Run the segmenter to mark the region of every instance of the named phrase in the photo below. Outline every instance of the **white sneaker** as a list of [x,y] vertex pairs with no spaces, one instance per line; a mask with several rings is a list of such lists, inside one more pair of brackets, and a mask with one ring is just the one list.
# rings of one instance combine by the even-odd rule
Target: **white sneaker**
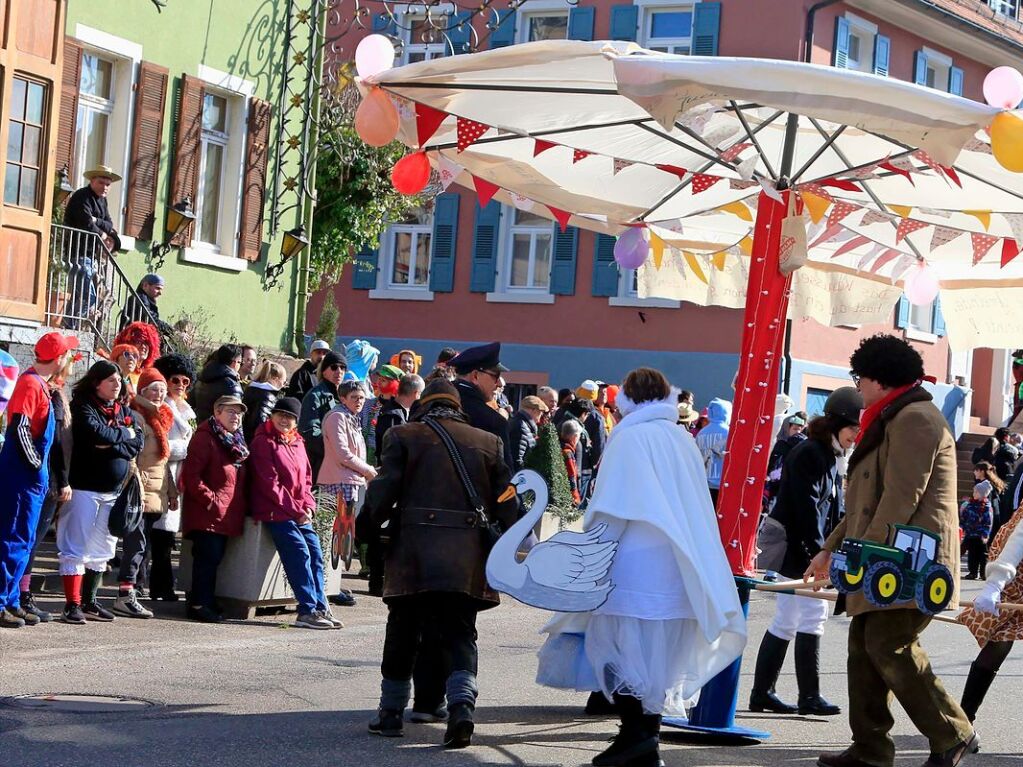
[[115,614],[135,618],[147,619],[153,617],[153,612],[144,607],[139,603],[137,593],[134,589],[125,594],[121,594],[114,603],[112,609]]
[[319,611],[320,616],[329,621],[334,629],[340,629],[344,627],[344,624],[333,615],[329,608],[328,609]]
[[299,615],[294,624],[296,627],[323,630],[330,630],[336,628],[330,621],[316,613]]

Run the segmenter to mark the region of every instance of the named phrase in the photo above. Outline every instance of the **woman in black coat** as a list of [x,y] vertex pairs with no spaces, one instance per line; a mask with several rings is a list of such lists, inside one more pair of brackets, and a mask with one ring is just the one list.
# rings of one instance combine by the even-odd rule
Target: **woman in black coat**
[[268,420],[286,382],[286,372],[283,365],[267,360],[261,364],[252,381],[246,388],[242,400],[247,409],[243,419],[243,433],[247,444],[251,442],[258,427]]
[[[825,404],[824,415],[810,422],[806,440],[792,448],[784,460],[775,505],[766,524],[780,525],[785,529],[786,547],[778,572],[787,579],[799,579],[844,513],[842,480],[837,461],[856,442],[863,399],[854,387],[843,387],[832,393]],[[828,601],[780,593],[777,598],[775,616],[760,645],[750,700],[750,711],[761,712],[837,715],[841,709],[822,698],[819,691],[819,646],[828,613]],[[798,706],[787,705],[776,696],[775,687],[789,644],[794,639],[797,684],[799,691]]]
[[191,394],[191,402],[196,414],[197,422],[201,423],[214,415],[214,405],[221,396],[233,396],[241,398],[243,394],[238,372],[241,364],[241,351],[239,346],[232,344],[225,344],[218,348],[207,362],[200,374],[199,379]]

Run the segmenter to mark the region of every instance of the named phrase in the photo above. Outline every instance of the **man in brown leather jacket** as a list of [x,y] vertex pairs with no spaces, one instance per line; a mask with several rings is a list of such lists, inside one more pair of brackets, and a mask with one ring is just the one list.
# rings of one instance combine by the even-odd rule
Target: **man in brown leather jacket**
[[364,510],[378,527],[388,521],[389,549],[386,558],[383,598],[389,609],[382,664],[381,700],[377,717],[369,725],[370,732],[390,737],[401,736],[403,711],[408,702],[417,649],[424,631],[436,636],[451,664],[444,671],[449,718],[443,745],[452,749],[470,745],[477,688],[476,614],[499,604],[498,594],[486,583],[485,566],[489,551],[482,523],[457,472],[451,456],[440,437],[426,421],[428,417],[447,431],[459,452],[488,519],[508,528],[517,519],[516,499],[498,500],[509,486],[510,471],[504,459],[504,446],[498,437],[468,425],[456,388],[445,380],[434,380],[426,387],[409,423],[391,429],[385,437],[379,475],[368,485]]

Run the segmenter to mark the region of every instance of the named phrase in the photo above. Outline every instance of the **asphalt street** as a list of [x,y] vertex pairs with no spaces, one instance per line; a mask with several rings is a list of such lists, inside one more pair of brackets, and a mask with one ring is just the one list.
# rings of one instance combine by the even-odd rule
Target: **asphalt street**
[[[509,601],[480,617],[480,696],[474,745],[453,753],[439,747],[444,725],[407,725],[403,740],[369,736],[365,726],[377,701],[386,609],[378,599],[363,595],[365,581],[351,581],[360,603],[352,609],[335,608],[347,625],[342,631],[321,632],[291,628],[293,614],[214,626],[187,622],[182,604],[157,605],[157,618],[145,621],[121,618],[110,624],[65,625],[60,623],[0,632],[0,696],[57,693],[127,696],[152,702],[148,708],[121,706],[111,711],[69,712],[27,707],[8,697],[0,706],[0,762],[4,767],[216,765],[246,767],[286,764],[309,766],[550,765],[586,765],[616,730],[614,721],[583,716],[584,695],[541,688],[533,682],[545,613]],[[749,714],[744,711],[757,647],[772,613],[771,596],[755,594],[751,607],[749,644],[744,662],[738,723],[773,733],[769,741],[739,746],[688,739],[666,732],[663,754],[667,767],[813,765],[820,750],[841,749],[848,743],[845,715],[830,719]],[[963,763],[971,766],[1023,765],[1023,711],[1019,696],[1023,648],[1018,648],[1000,674],[976,723],[983,739],[983,752]],[[933,623],[923,638],[939,675],[952,693],[958,697],[977,647],[966,628]],[[847,619],[831,619],[825,634],[822,691],[835,702],[845,705]],[[927,744],[896,704],[898,765],[919,765],[927,758]],[[785,698],[795,698],[795,682],[790,659],[778,690]],[[60,602],[47,599],[43,604],[58,610]],[[966,597],[979,587],[966,583]]]

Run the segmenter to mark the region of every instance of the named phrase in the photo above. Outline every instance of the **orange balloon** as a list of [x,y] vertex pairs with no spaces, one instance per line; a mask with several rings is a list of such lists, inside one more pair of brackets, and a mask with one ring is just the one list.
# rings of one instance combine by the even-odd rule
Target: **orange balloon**
[[362,140],[373,147],[381,147],[387,145],[395,139],[399,130],[400,120],[397,110],[388,95],[379,88],[375,88],[370,91],[357,108],[354,122],[356,131]]
[[398,192],[408,195],[417,194],[423,190],[429,181],[431,168],[425,152],[418,152],[401,158],[392,169],[391,176],[392,184]]
[[991,141],[992,152],[997,161],[1006,169],[1013,172],[1023,172],[1023,120],[1008,112],[1003,112],[996,115],[989,130]]

